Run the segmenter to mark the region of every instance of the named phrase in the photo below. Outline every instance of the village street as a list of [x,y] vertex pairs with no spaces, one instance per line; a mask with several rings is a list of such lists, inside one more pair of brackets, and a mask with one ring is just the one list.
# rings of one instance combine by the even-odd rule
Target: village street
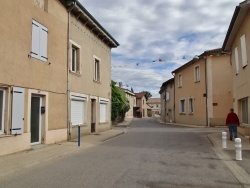
[[25,188],[34,187],[38,188],[45,187],[61,188],[65,187],[106,188],[112,188],[145,187],[154,188],[177,187],[215,187],[213,188],[223,187],[228,188],[250,186],[248,185],[242,185],[215,151],[214,147],[209,138],[210,134],[222,131],[222,128],[202,128],[184,127],[171,125],[161,124],[154,118],[146,118],[142,119],[134,119],[130,127],[125,134],[106,141],[96,146],[53,159],[33,166],[23,171],[10,174],[0,178],[0,187],[8,188],[13,187]]

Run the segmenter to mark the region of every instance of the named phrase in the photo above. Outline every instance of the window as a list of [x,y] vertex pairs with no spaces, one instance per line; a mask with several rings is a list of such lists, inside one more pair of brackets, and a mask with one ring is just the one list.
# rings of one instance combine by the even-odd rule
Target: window
[[48,10],[48,0],[34,0],[34,4],[40,8],[41,9],[47,12]]
[[48,29],[39,23],[34,20],[32,20],[32,44],[31,57],[33,57],[37,59],[41,60],[45,62],[47,62],[48,58],[47,57],[47,45]]
[[85,113],[86,103],[86,98],[81,96],[73,95],[71,95],[71,124],[74,125],[81,125],[85,123],[86,121],[85,116],[86,118],[86,111]]
[[242,114],[242,123],[244,123],[248,124],[248,99],[246,98],[241,100]]
[[200,68],[201,67],[197,66],[195,68],[195,82],[201,81],[200,80]]
[[242,65],[244,68],[247,64],[247,55],[246,44],[246,40],[245,35],[242,35],[240,39],[241,43],[241,47],[242,59]]
[[108,122],[107,119],[107,101],[100,101],[100,123],[103,123]]
[[178,77],[178,87],[182,87],[182,74],[179,74]]
[[96,58],[94,58],[94,81],[100,82],[100,60]]
[[193,98],[189,98],[189,114],[193,114]]
[[70,66],[70,71],[77,74],[80,74],[80,52],[81,46],[71,40],[70,41],[70,49],[71,55],[70,53],[71,57]]
[[234,51],[235,51],[235,60],[236,74],[240,73],[239,72],[239,65],[238,52],[238,48],[236,47]]
[[180,100],[180,113],[185,113],[185,99],[181,99],[183,100]]
[[0,134],[3,134],[4,132],[4,114],[5,100],[5,94],[3,89],[0,89]]
[[166,91],[166,101],[169,101],[170,97],[170,95],[169,91]]

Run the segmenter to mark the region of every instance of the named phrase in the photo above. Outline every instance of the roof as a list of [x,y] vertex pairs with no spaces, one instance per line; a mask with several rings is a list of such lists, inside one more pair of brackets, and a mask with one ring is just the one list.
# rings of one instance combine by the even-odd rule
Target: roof
[[214,49],[205,51],[201,54],[198,56],[197,57],[199,58],[195,58],[191,60],[185,64],[181,66],[173,71],[171,72],[174,73],[175,73],[185,68],[199,60],[200,57],[212,55],[217,55],[218,53],[222,53],[229,54],[227,53],[222,51],[222,48],[218,48]]
[[235,38],[239,28],[244,20],[249,11],[250,4],[250,0],[246,0],[246,1],[240,3],[239,6],[236,6],[234,13],[229,26],[224,42],[222,48],[225,51],[230,50],[230,49]]
[[129,89],[121,88],[121,90],[125,93],[129,94],[133,96],[135,96],[135,94],[131,91]]
[[149,98],[147,102],[147,104],[157,104],[161,103],[161,99],[159,98]]
[[166,86],[169,84],[174,82],[174,78],[172,78],[163,83],[160,89],[159,93],[161,94]]
[[75,15],[79,21],[80,20],[87,28],[89,28],[92,33],[94,34],[101,40],[105,43],[112,48],[118,47],[119,45],[119,43],[108,33],[94,17],[88,12],[78,0],[60,0],[63,5],[69,10],[67,11],[71,10],[71,13]]
[[147,94],[143,92],[141,93],[135,93],[136,98],[141,98],[145,97],[145,94]]

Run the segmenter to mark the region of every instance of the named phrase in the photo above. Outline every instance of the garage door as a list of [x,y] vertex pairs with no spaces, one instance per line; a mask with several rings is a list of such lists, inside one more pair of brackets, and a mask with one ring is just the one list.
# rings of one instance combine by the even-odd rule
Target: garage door
[[74,125],[83,124],[84,122],[84,101],[78,100],[71,100],[71,121],[72,125]]

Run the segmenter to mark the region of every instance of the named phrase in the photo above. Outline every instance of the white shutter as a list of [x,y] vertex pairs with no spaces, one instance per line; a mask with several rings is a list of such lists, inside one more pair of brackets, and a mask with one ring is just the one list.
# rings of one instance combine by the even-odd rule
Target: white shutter
[[106,122],[107,108],[107,104],[106,103],[104,104],[105,103],[100,103],[100,122]]
[[40,31],[40,56],[42,61],[47,61],[47,41],[48,29],[41,25],[40,28],[41,26]]
[[24,89],[22,88],[14,87],[13,89],[13,93],[12,110],[12,125],[11,134],[21,134],[23,133],[24,119]]
[[238,53],[238,49],[236,46],[235,51],[235,62],[236,70],[236,74],[240,73],[239,72],[239,64]]
[[247,59],[246,44],[246,39],[244,34],[243,37],[242,35],[240,41],[241,39],[241,45],[242,59],[242,66],[246,66],[247,64]]
[[71,121],[72,125],[74,125],[83,124],[84,120],[84,101],[75,100],[71,100]]
[[33,20],[32,23],[32,46],[31,55],[32,57],[40,59],[39,58],[39,46],[40,34],[39,30],[40,32],[40,26],[39,28],[40,24],[39,23]]

